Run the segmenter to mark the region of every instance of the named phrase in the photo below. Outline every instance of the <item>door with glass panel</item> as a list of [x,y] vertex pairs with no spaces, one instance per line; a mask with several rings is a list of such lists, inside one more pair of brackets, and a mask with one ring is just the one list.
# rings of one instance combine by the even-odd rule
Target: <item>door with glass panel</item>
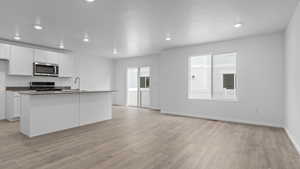
[[150,93],[151,95],[150,88],[151,81],[150,74],[150,67],[146,66],[144,67],[136,67],[128,68],[127,71],[127,105],[129,106],[142,107],[149,107],[150,105]]
[[130,106],[138,106],[138,68],[132,67],[134,68],[128,68],[127,71],[127,105]]

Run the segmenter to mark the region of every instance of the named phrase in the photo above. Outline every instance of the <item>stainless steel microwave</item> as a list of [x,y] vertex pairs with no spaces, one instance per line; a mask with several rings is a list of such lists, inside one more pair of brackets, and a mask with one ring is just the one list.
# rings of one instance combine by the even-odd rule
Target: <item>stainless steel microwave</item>
[[33,75],[36,76],[45,76],[58,77],[59,75],[59,66],[56,64],[44,63],[38,62],[34,62],[33,65]]

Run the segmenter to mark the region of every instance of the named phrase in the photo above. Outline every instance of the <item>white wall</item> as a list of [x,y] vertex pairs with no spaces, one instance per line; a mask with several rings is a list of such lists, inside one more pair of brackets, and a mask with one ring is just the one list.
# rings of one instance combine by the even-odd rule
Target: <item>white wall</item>
[[[206,118],[257,124],[276,126],[283,126],[284,94],[284,85],[283,81],[284,77],[284,38],[283,33],[276,33],[274,34],[266,35],[222,42],[167,50],[163,52],[160,58],[160,99],[160,106],[162,112],[191,116],[202,117]],[[199,100],[187,100],[188,84],[187,80],[188,68],[187,57],[192,56],[213,53],[227,53],[229,52],[237,52],[237,71],[238,87],[237,92],[238,98],[238,102]]]
[[285,110],[286,114],[285,119],[286,128],[290,136],[297,148],[300,153],[300,101],[300,75],[299,77],[300,69],[300,30],[300,4],[299,4],[294,15],[291,20],[286,32],[286,50],[285,71],[286,83],[285,87],[286,99],[286,105]]
[[97,56],[88,56],[76,54],[76,64],[78,69],[77,70],[77,76],[80,76],[81,82],[81,89],[94,90],[107,90],[114,89],[114,83],[113,79],[114,69],[114,63],[112,59],[109,59]]
[[151,68],[150,72],[151,70],[150,77],[151,75],[151,80],[150,107],[155,108],[159,108],[159,99],[160,101],[159,94],[159,55],[149,55],[151,56],[146,56],[140,57],[121,59],[115,60],[115,85],[117,92],[114,100],[114,104],[122,105],[126,105],[126,91],[127,91],[126,87],[127,79],[126,80],[127,74],[127,67],[150,66]]

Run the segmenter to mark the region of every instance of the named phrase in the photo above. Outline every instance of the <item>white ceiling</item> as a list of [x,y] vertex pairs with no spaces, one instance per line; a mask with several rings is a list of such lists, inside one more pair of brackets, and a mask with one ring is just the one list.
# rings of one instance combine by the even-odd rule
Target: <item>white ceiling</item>
[[[1,0],[0,5],[0,37],[5,38],[12,38],[16,30],[19,30],[21,36],[23,41],[54,47],[58,46],[61,39],[63,39],[66,48],[83,54],[110,57],[121,57],[138,56],[156,53],[165,48],[209,42],[235,38],[252,35],[283,30],[286,26],[294,10],[298,0],[97,0],[93,3],[87,3],[83,0]],[[41,31],[36,31],[32,27],[37,17],[41,18],[41,24],[46,28]],[[245,25],[241,29],[237,29],[232,26],[240,19]],[[86,44],[82,41],[85,31],[89,34],[91,42]],[[119,55],[113,55],[112,51],[115,46],[119,50]],[[172,41],[165,41],[165,38],[168,33],[172,36]]]

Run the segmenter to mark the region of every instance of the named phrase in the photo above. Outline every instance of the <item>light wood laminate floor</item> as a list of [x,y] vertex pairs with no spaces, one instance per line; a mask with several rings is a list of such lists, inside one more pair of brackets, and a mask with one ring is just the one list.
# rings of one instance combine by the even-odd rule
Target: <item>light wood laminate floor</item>
[[9,123],[5,121],[0,121],[0,169],[119,169],[300,169],[300,161],[299,156],[289,140],[283,129],[230,123],[192,118],[162,115],[157,112],[148,110],[142,110],[131,108],[113,107],[113,120],[103,122],[96,124],[29,139],[19,133],[18,128],[19,123]]

